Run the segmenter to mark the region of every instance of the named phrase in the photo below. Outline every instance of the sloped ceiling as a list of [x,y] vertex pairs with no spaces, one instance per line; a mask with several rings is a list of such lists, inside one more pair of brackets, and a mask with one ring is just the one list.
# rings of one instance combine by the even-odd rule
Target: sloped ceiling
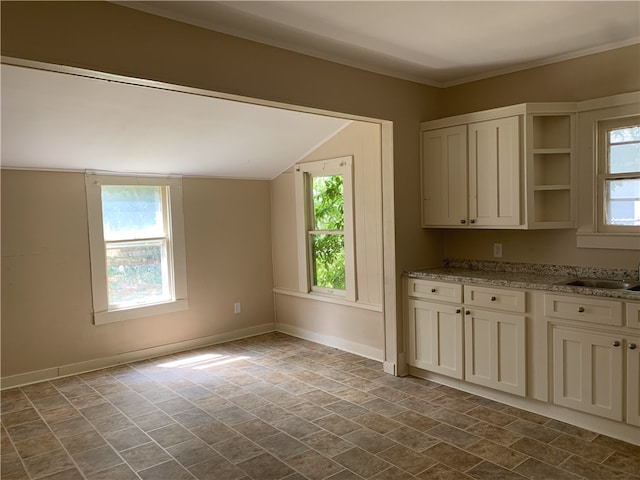
[[176,174],[233,178],[272,179],[349,124],[348,120],[198,95],[5,64],[1,66],[2,126],[2,166],[19,168],[108,171]]

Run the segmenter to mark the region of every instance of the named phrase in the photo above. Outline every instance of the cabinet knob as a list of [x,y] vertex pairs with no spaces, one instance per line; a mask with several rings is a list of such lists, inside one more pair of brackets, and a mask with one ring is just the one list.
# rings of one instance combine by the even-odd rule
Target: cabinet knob
[[616,340],[616,341],[613,342],[613,346],[615,347],[619,347],[621,343],[621,342]]
[[492,301],[496,301],[498,299],[494,296],[493,296],[489,299]]
[[635,343],[630,343],[629,345],[629,349],[634,350],[638,347],[637,346]]
[[585,311],[584,307],[578,307],[578,311],[579,313],[583,313]]
[[[456,309],[456,313],[458,314],[461,313],[461,309]],[[635,349],[635,346],[634,347]]]
[[431,293],[436,293],[437,290],[434,288],[432,288],[431,291]]
[[466,310],[465,313],[465,315],[470,315],[471,312],[468,310]]
[[466,224],[466,220],[465,219],[461,219],[463,220],[460,220],[461,225],[462,224]]
[[471,224],[475,224],[475,219],[471,219],[470,222]]

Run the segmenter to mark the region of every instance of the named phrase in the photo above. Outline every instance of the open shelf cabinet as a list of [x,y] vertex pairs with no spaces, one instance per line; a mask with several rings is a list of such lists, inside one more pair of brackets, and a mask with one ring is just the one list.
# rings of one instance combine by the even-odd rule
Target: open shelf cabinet
[[575,142],[575,114],[571,112],[538,112],[527,114],[526,121],[525,163],[527,167],[527,222],[529,228],[573,228],[575,224],[575,160],[574,156]]

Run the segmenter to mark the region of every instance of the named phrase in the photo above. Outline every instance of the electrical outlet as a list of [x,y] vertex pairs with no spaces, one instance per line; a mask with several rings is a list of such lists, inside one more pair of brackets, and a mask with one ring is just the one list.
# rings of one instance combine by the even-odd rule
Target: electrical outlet
[[239,303],[234,303],[234,314],[239,314],[241,311],[241,304]]
[[493,246],[493,256],[496,258],[501,258],[502,256],[502,243],[494,243]]

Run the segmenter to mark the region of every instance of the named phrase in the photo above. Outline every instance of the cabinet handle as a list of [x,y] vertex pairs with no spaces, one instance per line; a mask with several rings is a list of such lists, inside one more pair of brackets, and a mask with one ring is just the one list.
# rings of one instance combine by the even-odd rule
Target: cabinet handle
[[432,288],[431,291],[431,293],[436,293],[437,290],[434,288]]
[[466,224],[466,220],[465,219],[461,219],[463,220],[460,220],[461,225],[462,224]]
[[466,310],[465,313],[465,315],[470,315],[471,312],[468,310]]
[[634,350],[638,347],[637,346],[635,343],[630,343],[629,345],[629,349]]
[[613,342],[613,346],[615,347],[619,347],[621,343],[619,342],[621,341],[617,341],[617,340]]
[[492,301],[496,301],[498,299],[494,296],[493,296],[489,299]]
[[475,224],[475,219],[471,219],[470,222],[471,224]]
[[[456,309],[456,313],[458,314],[461,313],[461,309]],[[635,346],[634,347],[635,349]]]
[[578,307],[578,311],[579,313],[583,313],[585,311],[584,307]]

